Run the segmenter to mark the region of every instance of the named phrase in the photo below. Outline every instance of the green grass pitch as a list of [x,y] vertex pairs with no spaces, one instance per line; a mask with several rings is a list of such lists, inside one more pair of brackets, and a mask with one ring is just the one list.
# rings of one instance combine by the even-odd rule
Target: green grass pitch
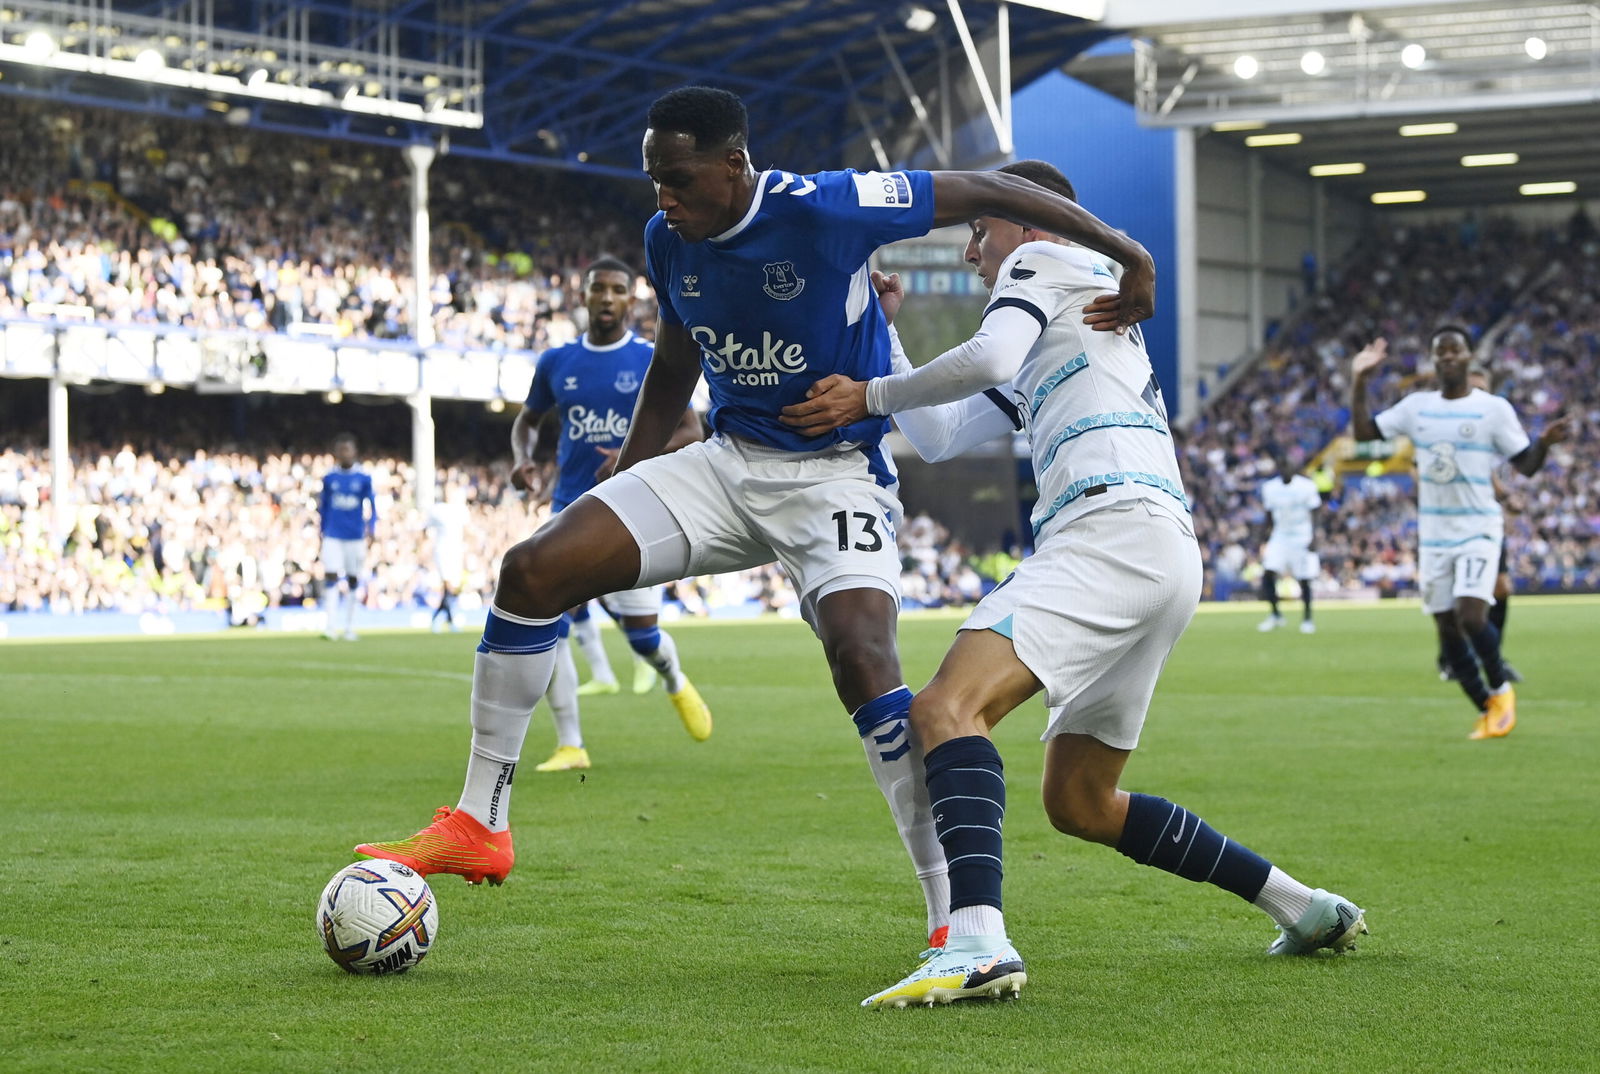
[[[1467,742],[1472,714],[1457,688],[1435,679],[1429,625],[1414,606],[1325,609],[1317,635],[1256,632],[1254,608],[1202,612],[1172,658],[1124,785],[1175,799],[1309,883],[1338,890],[1366,906],[1373,934],[1346,958],[1268,960],[1269,920],[1238,900],[1053,833],[1038,803],[1042,706],[1030,704],[998,729],[1010,787],[1006,911],[1031,979],[1019,1002],[872,1013],[856,1003],[911,969],[924,938],[920,895],[810,633],[798,623],[683,624],[673,628],[688,668],[717,714],[711,742],[690,742],[662,695],[592,699],[584,713],[594,768],[585,775],[519,773],[512,805],[519,866],[499,890],[436,877],[441,938],[420,968],[398,979],[348,978],[322,954],[311,923],[315,896],[360,839],[404,836],[456,798],[467,741],[466,694],[475,636],[373,635],[354,645],[269,636],[0,645],[0,893],[0,1071],[797,1071],[1571,1071],[1600,1069],[1597,652],[1600,600],[1517,600],[1507,650],[1526,675],[1519,728],[1506,741]],[[910,682],[926,682],[956,627],[953,616],[911,616],[900,635]],[[540,761],[554,740],[541,709],[525,753]],[[619,637],[607,631],[619,671],[628,667]]]

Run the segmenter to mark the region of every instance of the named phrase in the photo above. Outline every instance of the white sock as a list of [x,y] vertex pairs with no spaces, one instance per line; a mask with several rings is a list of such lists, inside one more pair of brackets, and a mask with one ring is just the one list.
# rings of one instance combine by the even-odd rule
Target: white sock
[[546,698],[550,705],[557,736],[557,746],[583,748],[577,692],[578,676],[568,639],[562,639],[556,646],[556,661],[549,689]]
[[[534,708],[549,685],[557,656],[554,647],[541,653],[476,652],[471,705],[472,743],[463,792],[457,806],[494,832],[509,828],[508,811],[511,783]],[[492,608],[493,615],[527,625],[545,625],[555,620],[529,620]]]
[[1294,925],[1309,909],[1313,890],[1273,866],[1262,889],[1253,903],[1268,913],[1278,926],[1287,927]]
[[600,636],[600,626],[596,615],[590,615],[586,620],[573,622],[571,637],[575,640],[590,670],[591,677],[598,681],[615,684],[617,680]]
[[346,633],[353,632],[353,623],[357,602],[357,589],[356,585],[351,585],[345,596],[344,613],[344,629]]
[[662,676],[668,693],[676,693],[683,689],[684,680],[678,660],[675,643],[669,633],[662,629],[659,633],[660,640],[658,648],[652,653],[644,654],[644,659]]
[[[909,721],[903,718],[880,725],[862,738],[868,762],[876,782],[887,803],[923,888],[930,934],[949,923],[949,888],[945,855],[937,836],[926,789],[922,750],[911,731]],[[892,761],[884,760],[884,753],[893,753],[902,740],[897,738],[887,744],[878,742],[875,736],[883,734],[897,722],[904,724],[904,734],[911,738],[911,748]]]
[[950,938],[952,942],[965,937],[1004,938],[1006,934],[1002,910],[997,907],[986,905],[974,905],[953,910],[950,914]]
[[325,633],[330,636],[336,635],[338,631],[338,623],[341,611],[341,602],[345,596],[345,582],[341,579],[325,587],[326,605],[326,620]]

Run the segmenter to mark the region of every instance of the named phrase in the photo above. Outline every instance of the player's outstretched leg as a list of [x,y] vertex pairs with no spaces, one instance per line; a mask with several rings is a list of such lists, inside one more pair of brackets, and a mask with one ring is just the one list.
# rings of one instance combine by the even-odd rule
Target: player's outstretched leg
[[1268,603],[1270,609],[1268,617],[1258,624],[1258,631],[1267,632],[1280,628],[1286,623],[1280,611],[1277,588],[1278,574],[1274,571],[1265,571],[1262,576],[1261,585],[1261,598]]
[[1489,696],[1482,719],[1469,737],[1476,739],[1505,737],[1515,726],[1517,721],[1515,693],[1501,655],[1499,634],[1488,616],[1489,609],[1485,602],[1470,597],[1458,600],[1456,616],[1487,681]]
[[600,637],[598,618],[592,614],[589,602],[585,602],[572,612],[572,635],[590,670],[590,679],[578,687],[578,697],[619,693],[620,687]]
[[590,759],[583,741],[577,689],[577,673],[568,638],[563,638],[558,642],[556,663],[546,698],[550,706],[557,735],[557,748],[548,760],[534,767],[536,772],[554,772],[586,769],[590,767]]
[[408,839],[360,844],[357,853],[398,861],[424,875],[442,872],[461,874],[471,883],[504,881],[514,862],[508,812],[511,786],[533,709],[551,682],[562,613],[584,600],[634,584],[640,573],[639,547],[613,510],[597,499],[585,496],[504,556],[495,599],[475,657],[471,705],[472,737],[464,789],[456,807],[439,809],[432,824]]
[[1469,738],[1480,739],[1491,737],[1487,732],[1491,705],[1491,690],[1485,683],[1473,645],[1463,632],[1458,617],[1453,610],[1434,615],[1442,653],[1450,669],[1452,678],[1472,702],[1478,714]]
[[681,668],[673,638],[660,628],[655,616],[624,616],[622,621],[624,632],[633,651],[647,662],[662,678],[671,701],[688,733],[697,741],[705,741],[712,734],[712,717],[709,708]]
[[939,838],[948,861],[951,902],[951,931],[945,947],[925,952],[925,961],[904,979],[862,1001],[862,1006],[883,1008],[947,1003],[966,998],[1016,996],[1028,980],[1022,959],[1006,937],[1001,899],[1005,787],[1001,759],[990,740],[975,735],[949,740],[930,750],[926,758],[926,783]]

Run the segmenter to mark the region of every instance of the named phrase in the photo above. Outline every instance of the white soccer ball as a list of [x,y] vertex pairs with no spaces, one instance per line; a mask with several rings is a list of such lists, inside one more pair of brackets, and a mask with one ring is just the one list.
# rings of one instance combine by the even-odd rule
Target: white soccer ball
[[349,865],[334,875],[319,897],[316,914],[316,929],[329,957],[348,973],[369,975],[403,973],[419,963],[431,948],[437,937],[438,913],[433,893],[424,878],[405,865],[385,860],[367,860]]

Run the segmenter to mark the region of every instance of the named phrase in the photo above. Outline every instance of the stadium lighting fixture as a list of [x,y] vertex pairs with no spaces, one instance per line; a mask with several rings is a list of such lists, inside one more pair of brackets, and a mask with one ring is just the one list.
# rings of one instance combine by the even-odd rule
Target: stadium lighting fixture
[[924,33],[932,30],[937,23],[937,16],[932,10],[919,4],[904,5],[899,11],[905,28],[913,33]]
[[1483,167],[1513,165],[1519,162],[1520,158],[1516,152],[1501,153],[1465,155],[1461,159],[1461,165],[1465,167]]
[[1404,190],[1402,191],[1385,191],[1373,193],[1370,198],[1371,202],[1376,205],[1411,203],[1426,201],[1426,192],[1422,190]]
[[1233,72],[1239,78],[1247,81],[1254,78],[1259,72],[1260,66],[1257,60],[1251,55],[1241,55],[1234,61]]
[[269,81],[271,75],[266,68],[256,68],[245,80],[245,84],[247,88],[254,89],[258,89]]
[[487,402],[487,409],[491,412],[497,414],[502,413],[506,408],[505,400],[501,396],[497,396]]
[[1455,134],[1459,129],[1458,124],[1450,122],[1401,125],[1397,132],[1404,137],[1438,136]]
[[148,78],[164,71],[167,65],[165,56],[158,50],[154,48],[145,48],[138,52],[133,61],[133,67],[137,73]]
[[1314,165],[1309,168],[1309,174],[1314,177],[1342,176],[1363,174],[1366,170],[1366,165],[1362,162],[1349,162],[1347,163],[1334,163]]
[[342,402],[344,397],[342,392],[339,388],[334,388],[325,393],[324,399],[327,403],[336,405]]
[[1216,132],[1231,132],[1259,130],[1267,126],[1266,121],[1252,120],[1236,120],[1232,121],[1220,121],[1212,124],[1211,129]]
[[1574,193],[1578,185],[1572,181],[1554,181],[1522,184],[1519,188],[1519,193],[1525,196],[1557,195]]
[[1314,50],[1309,50],[1302,55],[1300,62],[1301,69],[1306,75],[1315,77],[1323,73],[1326,68],[1326,59],[1321,52]]
[[1527,56],[1535,62],[1543,60],[1548,54],[1548,46],[1545,40],[1537,36],[1529,36],[1524,43],[1524,48]]
[[48,32],[37,30],[27,34],[22,47],[25,53],[35,62],[42,62],[48,60],[57,50],[56,40]]
[[1416,70],[1424,66],[1427,59],[1427,51],[1425,47],[1416,43],[1407,44],[1401,51],[1400,58],[1402,64],[1409,69]]
[[149,395],[154,396],[163,394],[166,390],[166,386],[164,382],[157,380],[146,385],[144,390]]
[[1245,145],[1253,148],[1294,145],[1299,144],[1303,136],[1297,132],[1286,132],[1282,133],[1253,135],[1245,137]]

